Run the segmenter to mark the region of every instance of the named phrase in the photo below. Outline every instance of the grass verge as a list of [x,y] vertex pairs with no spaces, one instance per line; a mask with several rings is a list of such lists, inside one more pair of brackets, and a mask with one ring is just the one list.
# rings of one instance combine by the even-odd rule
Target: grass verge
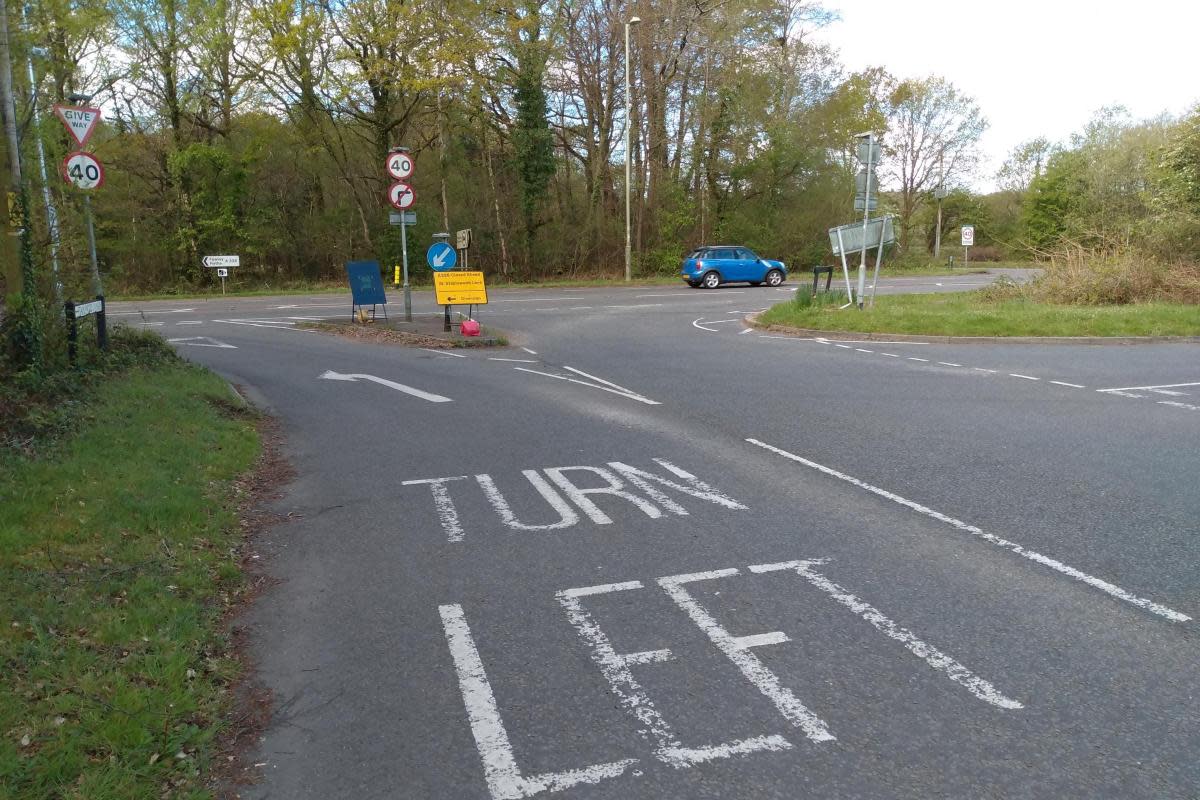
[[0,679],[0,797],[118,800],[209,797],[206,782],[223,716],[232,702],[230,687],[240,671],[223,630],[222,617],[243,586],[237,553],[240,537],[236,508],[241,492],[237,479],[251,467],[260,449],[253,417],[231,395],[227,384],[212,374],[174,359],[130,368],[93,385],[92,396],[76,403],[72,431],[32,457],[14,449],[0,451]]
[[855,308],[839,309],[837,304],[845,295],[819,295],[815,302],[802,290],[796,300],[774,306],[760,317],[761,324],[829,331],[949,336],[1141,337],[1146,336],[1200,336],[1200,307],[1185,304],[1145,303],[1115,306],[1054,305],[1023,298],[993,300],[978,292],[878,297],[874,308],[861,311]]

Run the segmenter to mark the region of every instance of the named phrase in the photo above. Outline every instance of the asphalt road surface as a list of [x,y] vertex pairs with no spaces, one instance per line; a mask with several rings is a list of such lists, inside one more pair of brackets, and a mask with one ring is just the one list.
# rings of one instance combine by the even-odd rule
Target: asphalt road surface
[[[498,291],[481,317],[512,336],[508,349],[438,352],[353,341],[295,328],[299,320],[349,312],[346,298],[289,298],[112,305],[112,317],[158,329],[189,357],[225,374],[281,419],[298,477],[276,509],[291,518],[265,535],[261,554],[279,581],[248,614],[261,679],[275,694],[275,716],[254,757],[262,779],[241,791],[249,798],[1189,798],[1200,798],[1200,346],[1182,343],[1132,346],[865,343],[773,337],[744,327],[743,316],[787,297],[771,288],[655,288]],[[421,294],[419,313],[440,313]]]

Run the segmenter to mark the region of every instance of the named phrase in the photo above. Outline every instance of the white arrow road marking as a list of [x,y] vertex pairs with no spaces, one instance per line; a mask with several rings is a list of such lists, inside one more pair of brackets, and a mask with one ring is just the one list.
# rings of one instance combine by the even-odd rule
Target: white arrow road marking
[[318,377],[321,379],[354,382],[360,380],[365,380],[380,384],[418,398],[437,403],[452,402],[451,398],[426,392],[409,386],[368,374],[343,374],[332,371],[327,371]]
[[700,324],[703,320],[703,318],[698,318],[692,322],[692,326],[698,329],[704,330],[710,332],[719,332],[718,329],[705,327],[704,325]]
[[747,442],[771,452],[858,487],[924,515],[948,524],[962,531],[1098,589],[1116,598],[1175,622],[1191,622],[1190,616],[1142,597],[1137,596],[1101,578],[1088,574],[1055,559],[1024,547],[1017,543],[984,531],[979,528],[833,469],[753,438],[746,438]]
[[190,346],[211,347],[225,349],[238,349],[236,346],[221,342],[215,339],[208,337],[183,337],[181,338],[171,338],[167,340],[170,343],[184,344]]
[[591,383],[564,376],[521,367],[514,367],[514,370],[540,375],[558,380],[562,380],[608,392],[649,405],[660,405],[659,401],[654,401],[622,387],[570,367],[563,367],[566,369],[589,378],[600,383]]

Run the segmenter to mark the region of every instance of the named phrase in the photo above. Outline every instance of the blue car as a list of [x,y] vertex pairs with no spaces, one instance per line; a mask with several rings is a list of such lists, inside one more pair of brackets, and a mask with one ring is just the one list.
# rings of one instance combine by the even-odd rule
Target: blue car
[[706,246],[694,250],[685,257],[680,275],[693,287],[715,288],[724,283],[733,282],[747,282],[755,286],[765,283],[776,288],[786,280],[787,270],[784,262],[761,258],[748,248],[739,246]]

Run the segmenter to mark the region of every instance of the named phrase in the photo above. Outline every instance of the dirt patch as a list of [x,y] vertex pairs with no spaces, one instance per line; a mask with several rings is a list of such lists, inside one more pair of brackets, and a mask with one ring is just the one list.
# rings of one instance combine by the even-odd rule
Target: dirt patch
[[254,468],[234,484],[240,498],[238,517],[243,536],[237,557],[245,579],[242,585],[228,600],[224,620],[230,643],[230,656],[240,664],[240,680],[229,687],[233,700],[224,727],[217,740],[217,751],[209,776],[209,787],[220,800],[236,800],[240,797],[239,788],[257,781],[257,771],[249,756],[270,721],[273,704],[273,693],[259,682],[249,646],[250,630],[240,622],[241,616],[256,599],[276,582],[267,573],[256,546],[256,539],[266,529],[286,520],[285,516],[266,510],[267,503],[283,496],[283,488],[294,479],[295,473],[283,454],[284,437],[277,419],[262,415],[257,423],[262,449]]

